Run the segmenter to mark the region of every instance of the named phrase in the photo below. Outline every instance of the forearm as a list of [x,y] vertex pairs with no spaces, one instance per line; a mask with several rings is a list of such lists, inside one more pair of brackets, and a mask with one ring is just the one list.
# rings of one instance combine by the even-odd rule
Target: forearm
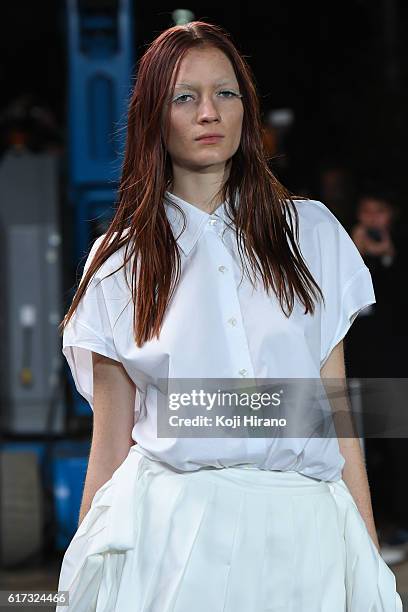
[[93,460],[90,455],[83,491],[78,522],[78,526],[80,525],[85,516],[88,512],[95,494],[100,487],[110,479],[114,471],[114,467],[110,466],[108,469],[100,467],[94,457]]
[[93,499],[96,493],[112,476],[115,471],[123,462],[126,458],[133,442],[131,442],[119,448],[108,444],[108,440],[106,440],[107,444],[103,445],[93,443],[91,447],[82,498],[78,521],[78,527],[90,509]]
[[329,395],[340,451],[345,460],[342,477],[350,491],[372,539],[379,550],[379,545],[373,515],[368,481],[363,452],[361,447],[357,429],[354,424],[348,393],[345,368],[343,342],[340,342],[333,350],[321,371],[322,381]]
[[345,460],[345,464],[343,468],[342,477],[350,491],[372,539],[378,550],[380,549],[374,519],[372,508],[371,497],[363,453],[360,443],[359,438],[354,437],[338,438],[340,451]]
[[136,389],[134,383],[130,380],[121,363],[112,360],[106,357],[93,353],[93,384],[94,388],[93,423],[93,434],[86,478],[81,505],[79,519],[79,525],[88,511],[97,490],[110,479],[117,468],[121,465],[128,455],[131,447],[134,443],[131,435],[134,422],[134,409]]

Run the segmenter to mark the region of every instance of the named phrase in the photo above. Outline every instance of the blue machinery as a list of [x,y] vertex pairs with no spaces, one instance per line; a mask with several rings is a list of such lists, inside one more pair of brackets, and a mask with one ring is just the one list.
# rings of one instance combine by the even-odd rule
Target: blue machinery
[[[68,104],[69,200],[74,209],[75,243],[74,258],[78,263],[89,249],[91,241],[104,232],[110,220],[112,208],[116,198],[125,133],[127,107],[129,98],[133,64],[133,26],[131,0],[90,1],[78,0],[67,0],[67,44],[69,72],[68,77]],[[89,406],[78,393],[74,393],[74,408],[77,413],[89,413]]]
[[[78,263],[89,249],[91,241],[103,232],[109,224],[118,186],[124,142],[127,106],[130,92],[133,54],[133,36],[131,0],[95,1],[67,0],[67,34],[69,65],[68,102],[69,201],[73,208],[75,233],[75,259]],[[88,459],[88,445],[70,441],[59,444],[53,458],[53,483],[56,523],[57,527],[55,539],[56,548],[62,550],[66,548],[77,527],[79,509]],[[90,408],[87,402],[76,392],[71,374],[65,363],[73,391],[74,409],[75,414],[90,414]]]

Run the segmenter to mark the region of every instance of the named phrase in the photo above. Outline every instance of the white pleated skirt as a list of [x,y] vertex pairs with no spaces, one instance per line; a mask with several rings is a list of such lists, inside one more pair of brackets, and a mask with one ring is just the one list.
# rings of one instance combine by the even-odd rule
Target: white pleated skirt
[[124,462],[95,494],[92,504],[65,553],[60,572],[58,591],[69,591],[70,607],[57,606],[57,612],[402,612],[402,601],[396,590],[395,576],[378,552],[344,480],[330,482],[320,481],[295,472],[264,471],[252,466],[201,469],[193,472],[180,472],[163,463],[145,457],[135,444]]

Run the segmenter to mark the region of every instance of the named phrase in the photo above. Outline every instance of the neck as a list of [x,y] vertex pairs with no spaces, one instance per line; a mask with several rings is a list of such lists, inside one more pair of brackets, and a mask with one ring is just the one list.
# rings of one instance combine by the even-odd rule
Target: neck
[[216,210],[223,202],[222,198],[218,194],[225,180],[225,172],[218,172],[203,174],[187,172],[179,168],[177,172],[173,172],[173,180],[168,190],[173,194],[210,214]]

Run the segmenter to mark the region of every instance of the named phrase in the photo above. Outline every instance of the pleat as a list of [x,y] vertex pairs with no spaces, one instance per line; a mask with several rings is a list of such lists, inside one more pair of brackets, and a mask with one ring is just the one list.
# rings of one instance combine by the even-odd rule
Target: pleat
[[240,608],[252,612],[258,612],[260,608],[261,590],[261,577],[264,564],[266,543],[265,538],[267,508],[265,496],[249,491],[244,491],[242,496],[233,548],[231,555],[231,564],[228,581],[223,612],[233,612]]
[[179,612],[190,610],[197,612],[223,612],[227,610],[224,603],[233,563],[232,558],[237,539],[237,533],[242,524],[241,514],[243,509],[243,493],[239,490],[227,490],[214,483],[205,483],[205,486],[197,482],[193,486],[188,488],[188,501],[194,498],[194,505],[201,506],[203,493],[207,495],[206,507],[201,524],[186,562],[172,611]]
[[103,557],[102,577],[98,591],[96,607],[96,612],[111,612],[114,610],[117,603],[117,596],[120,582],[126,558],[126,553],[106,553]]
[[[96,610],[96,605],[102,576],[104,560],[103,555],[86,556],[78,568],[74,578],[67,586],[60,580],[58,587],[58,591],[68,591],[69,595],[69,605],[68,609],[74,612],[88,612]],[[62,577],[69,576],[74,572],[66,563],[62,569]],[[56,612],[66,612],[67,607],[56,605]]]
[[[317,596],[315,606],[316,611],[323,612],[346,612],[346,592],[344,576],[345,566],[345,551],[344,540],[341,533],[335,504],[328,491],[326,495],[312,497],[312,502],[314,506],[314,522],[311,526],[315,533],[316,546],[319,562],[319,583],[314,585]],[[309,570],[313,571],[312,565]]]
[[359,612],[363,610],[370,612],[403,612],[401,597],[396,590],[396,581],[395,576],[380,554],[367,529],[365,523],[345,482],[341,479],[328,485],[336,504],[341,524],[341,528],[345,544],[345,575],[347,599],[347,612]]
[[[293,523],[295,546],[294,570],[292,578],[290,605],[288,609],[292,612],[299,610],[313,612],[320,611],[321,594],[322,586],[321,581],[323,572],[319,537],[316,526],[316,502],[317,496],[299,496],[298,500],[296,496],[292,496],[290,502],[291,507],[290,511],[293,519]],[[318,499],[318,503],[322,503],[325,498],[322,494]]]
[[[154,537],[153,545],[157,555],[149,575],[145,577],[144,598],[140,608],[140,612],[172,609],[173,605],[182,580],[184,571],[199,533],[200,528],[211,501],[212,491],[204,489],[201,497],[190,495],[187,480],[171,478],[161,483],[156,483],[160,488],[160,493],[153,488],[151,492],[153,499],[163,498],[163,505],[154,508],[150,505],[152,511],[146,526],[146,532]],[[143,545],[141,551],[148,550]],[[164,511],[164,503],[167,507]]]
[[290,612],[293,591],[295,583],[295,562],[298,555],[296,548],[298,544],[296,540],[295,519],[294,510],[288,498],[280,499],[277,495],[268,500],[264,533],[265,548],[263,554],[264,558],[260,584],[262,596],[260,600],[258,609],[264,612]]

